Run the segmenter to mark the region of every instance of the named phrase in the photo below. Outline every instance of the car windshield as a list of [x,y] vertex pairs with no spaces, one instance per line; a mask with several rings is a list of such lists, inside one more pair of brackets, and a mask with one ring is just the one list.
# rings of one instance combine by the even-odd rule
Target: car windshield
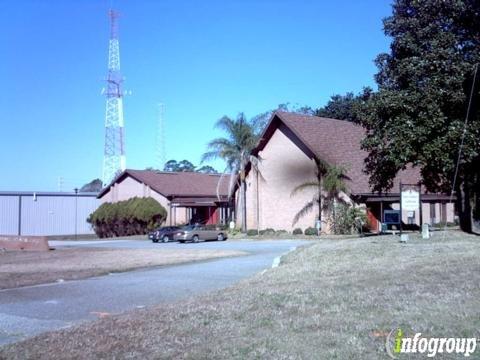
[[170,231],[174,230],[174,227],[161,227],[156,230],[162,232]]
[[187,225],[185,226],[184,226],[180,229],[184,230],[188,230],[186,231],[191,230],[192,230],[196,227],[199,227],[195,225]]

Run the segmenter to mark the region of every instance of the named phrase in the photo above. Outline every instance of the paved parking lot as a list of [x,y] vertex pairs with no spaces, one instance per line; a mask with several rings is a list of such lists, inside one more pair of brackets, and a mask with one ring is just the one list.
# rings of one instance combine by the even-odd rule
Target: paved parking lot
[[277,257],[307,242],[295,240],[244,241],[206,242],[196,244],[162,243],[153,243],[149,241],[133,240],[114,240],[112,241],[52,241],[50,246],[59,247],[69,246],[82,247],[147,248],[167,248],[224,249],[246,251],[249,255],[188,264],[152,268],[148,269],[108,275],[89,279],[42,285],[0,291],[0,344],[16,341],[42,332],[69,326],[84,321],[92,320],[98,317],[164,302],[171,302],[210,291],[226,287],[244,278],[270,267]]

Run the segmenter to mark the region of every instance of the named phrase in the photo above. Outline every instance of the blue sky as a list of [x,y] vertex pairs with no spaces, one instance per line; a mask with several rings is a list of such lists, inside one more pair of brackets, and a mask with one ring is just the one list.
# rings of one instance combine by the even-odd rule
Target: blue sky
[[[133,93],[124,100],[127,167],[139,169],[155,165],[155,137],[157,125],[157,102],[164,102],[166,109],[167,159],[188,159],[197,165],[209,140],[222,134],[212,128],[216,120],[225,115],[234,116],[242,110],[249,118],[286,102],[317,107],[325,104],[333,93],[358,92],[364,85],[375,87],[373,76],[376,71],[373,61],[377,54],[388,50],[389,40],[383,35],[381,20],[391,12],[390,1],[229,0],[217,1],[148,0],[116,0],[113,6],[121,12],[120,27],[121,69],[126,78],[125,88]],[[58,177],[63,177],[63,190],[70,190],[102,175],[105,99],[101,94],[107,69],[109,25],[107,14],[110,0],[0,0],[0,190],[58,190]],[[211,163],[222,171],[222,161]]]

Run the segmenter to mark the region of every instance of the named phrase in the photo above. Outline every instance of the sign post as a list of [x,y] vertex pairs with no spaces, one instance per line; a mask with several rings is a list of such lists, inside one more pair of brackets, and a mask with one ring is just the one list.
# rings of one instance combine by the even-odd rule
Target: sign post
[[421,185],[417,184],[404,184],[400,183],[400,234],[402,234],[402,230],[403,210],[407,211],[408,215],[408,224],[414,224],[415,222],[417,212],[418,210],[420,225],[419,223],[419,228],[421,228],[422,217],[421,200]]
[[399,226],[400,232],[400,236],[402,236],[402,222],[403,218],[402,213],[402,183],[401,181],[399,185],[400,201],[400,221]]
[[315,225],[317,232],[317,236],[320,236],[321,230],[321,220],[319,219],[317,219],[315,223]]

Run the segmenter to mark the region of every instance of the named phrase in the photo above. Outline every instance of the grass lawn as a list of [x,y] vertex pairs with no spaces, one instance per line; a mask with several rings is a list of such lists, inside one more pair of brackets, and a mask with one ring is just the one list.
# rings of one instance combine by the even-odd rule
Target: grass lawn
[[241,255],[245,253],[234,251],[210,250],[132,249],[82,248],[67,248],[43,252],[35,251],[9,251],[0,253],[0,289],[12,288],[16,287],[54,282],[60,279],[67,280],[79,279],[102,275],[111,272],[119,272],[152,266],[167,265],[203,260],[220,257]]
[[[0,358],[35,359],[93,358],[204,359],[386,359],[385,338],[387,333],[399,325],[405,332],[416,331],[428,337],[480,337],[480,238],[453,232],[448,233],[444,241],[438,232],[429,240],[414,239],[407,244],[400,244],[397,237],[390,236],[336,240],[324,240],[289,254],[278,268],[268,270],[225,290],[174,304],[157,306],[103,319],[74,328],[41,335],[26,341],[4,347],[0,351]],[[470,358],[478,358],[480,353],[478,349]],[[411,358],[426,358],[417,355]]]

